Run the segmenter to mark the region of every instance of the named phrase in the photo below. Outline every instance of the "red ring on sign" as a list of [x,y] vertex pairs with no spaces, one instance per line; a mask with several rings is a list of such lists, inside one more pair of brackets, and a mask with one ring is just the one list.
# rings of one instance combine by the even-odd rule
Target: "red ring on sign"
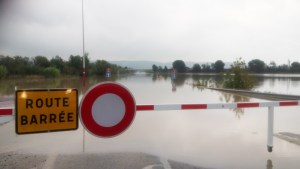
[[[97,136],[104,137],[111,137],[119,134],[128,128],[132,122],[134,118],[136,109],[135,102],[134,98],[127,88],[121,85],[116,83],[107,82],[105,83],[101,83],[97,85],[90,89],[82,99],[80,106],[80,118],[82,123],[87,130],[91,133]],[[100,97],[105,94],[114,94],[120,97],[123,101],[125,105],[125,113],[123,119],[117,124],[111,127],[104,127],[98,124],[97,124],[92,115],[92,107],[96,99]]]

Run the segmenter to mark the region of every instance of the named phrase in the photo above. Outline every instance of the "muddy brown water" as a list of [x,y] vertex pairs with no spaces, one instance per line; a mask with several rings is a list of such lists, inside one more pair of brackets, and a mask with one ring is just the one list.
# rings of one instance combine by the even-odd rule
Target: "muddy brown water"
[[[81,124],[78,130],[72,131],[22,135],[15,135],[15,122],[13,118],[0,125],[0,153],[16,152],[22,154],[59,154],[63,155],[84,153],[102,154],[120,152],[140,152],[199,166],[224,169],[235,168],[300,168],[300,147],[296,145],[274,137],[274,148],[272,153],[267,152],[267,108],[251,108],[249,109],[221,110],[198,110],[176,111],[151,111],[137,112],[133,123],[124,133],[112,138],[98,138],[83,130]],[[197,103],[220,103],[240,101],[265,101],[259,99],[249,98],[202,88],[194,87],[193,82],[201,80],[212,84],[218,80],[216,76],[190,75],[179,77],[173,82],[169,76],[154,76],[140,73],[135,75],[115,77],[111,79],[99,78],[89,78],[87,83],[89,87],[103,81],[110,80],[123,84],[132,92],[137,104]],[[65,79],[20,80],[16,79],[12,80],[0,81],[0,92],[2,97],[13,97],[14,87],[23,88],[76,88],[82,93],[81,78],[63,78]],[[269,92],[300,95],[300,77],[271,77],[259,76],[255,87],[255,91]],[[285,132],[300,133],[300,107],[281,107],[275,109],[274,133]]]

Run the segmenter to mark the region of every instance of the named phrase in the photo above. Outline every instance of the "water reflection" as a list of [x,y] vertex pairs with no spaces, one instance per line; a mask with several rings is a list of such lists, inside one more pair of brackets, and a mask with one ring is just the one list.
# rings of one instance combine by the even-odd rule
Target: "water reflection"
[[[69,77],[64,77],[52,79],[49,79],[41,77],[23,78],[19,78],[0,80],[0,96],[2,96],[13,95],[15,91],[15,86],[19,89],[27,89],[54,88],[77,88],[80,94],[82,89],[83,84],[82,79],[81,77],[73,76],[67,76]],[[100,82],[109,81],[117,81],[121,79],[125,79],[132,75],[123,75],[121,76],[112,76],[108,78],[102,77],[87,77],[86,80],[86,87],[87,89],[92,86]]]
[[[250,98],[248,97],[232,94],[224,92],[220,92],[219,95],[220,96],[219,99],[221,102],[231,103],[236,102],[249,102],[250,100]],[[234,112],[235,112],[236,117],[239,119],[244,115],[244,109],[236,108],[234,109],[229,109]]]
[[171,80],[172,88],[172,92],[176,92],[176,84],[174,79]]
[[249,102],[250,98],[248,97],[243,96],[239,95],[237,95],[229,93],[224,92],[220,92],[220,94],[219,101],[228,103],[233,102]]
[[[223,79],[223,77],[218,75],[210,76],[196,75],[192,75],[193,83],[193,88],[197,88],[201,92],[205,90],[206,87],[221,87]],[[219,97],[219,101],[223,103],[245,102],[249,102],[250,100],[250,98],[248,97],[242,96],[224,92],[220,92],[218,93]],[[235,112],[236,117],[239,119],[242,117],[244,113],[244,109],[236,108],[234,109],[229,109],[234,112]]]
[[184,85],[187,78],[187,76],[183,75],[177,75],[176,79],[174,79],[174,83],[175,83],[177,87],[180,87]]
[[288,74],[287,75],[275,76],[276,75],[270,76],[254,76],[257,83],[255,84],[254,89],[255,90],[262,92],[280,93],[283,94],[293,94],[300,95],[299,90],[295,90],[300,86],[300,77],[293,75],[293,76]]
[[224,77],[222,75],[216,74],[210,75],[212,74],[193,74],[192,76],[193,84],[194,86],[207,87],[222,88],[222,85]]
[[267,162],[266,169],[273,169],[273,167],[272,160],[268,159]]
[[[164,80],[167,81],[165,80],[171,79],[172,86],[178,87],[180,87],[184,85],[187,78],[188,78],[187,76],[183,74],[184,75],[177,75],[176,78],[173,79],[171,74],[153,74],[152,79],[153,82]],[[172,87],[172,91],[173,91],[173,87]]]
[[[41,77],[14,78],[0,80],[0,96],[9,95],[13,95],[15,86],[18,86],[19,89],[32,88],[68,88],[72,87],[81,90],[82,86],[81,77],[71,76],[67,76],[59,78],[53,79],[49,79]],[[254,76],[256,82],[254,90],[265,92],[269,92],[289,94],[296,94],[300,95],[299,90],[296,89],[300,86],[300,77],[292,77],[287,75],[277,76]],[[224,76],[220,75],[198,74],[178,74],[176,78],[172,83],[176,84],[177,89],[185,84],[190,84],[194,86],[217,87],[222,87]],[[110,78],[100,77],[87,77],[87,88],[96,84],[100,82],[107,81],[117,81],[122,79],[126,79],[131,76],[140,76],[142,75],[137,75],[127,74],[129,75],[111,76]],[[172,74],[145,74],[144,77],[152,76],[152,81],[154,82],[163,80],[167,81],[171,78]]]
[[168,74],[164,74],[154,73],[152,76],[152,81],[154,82],[162,80],[167,80],[168,76]]

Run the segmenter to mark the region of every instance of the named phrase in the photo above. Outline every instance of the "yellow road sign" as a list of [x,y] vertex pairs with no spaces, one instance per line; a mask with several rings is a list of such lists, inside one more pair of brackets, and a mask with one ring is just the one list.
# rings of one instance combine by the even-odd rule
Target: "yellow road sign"
[[15,105],[16,117],[16,133],[19,134],[35,133],[44,132],[60,131],[69,130],[76,130],[78,127],[78,93],[77,89],[49,89],[45,90],[20,90],[16,91],[16,101]]

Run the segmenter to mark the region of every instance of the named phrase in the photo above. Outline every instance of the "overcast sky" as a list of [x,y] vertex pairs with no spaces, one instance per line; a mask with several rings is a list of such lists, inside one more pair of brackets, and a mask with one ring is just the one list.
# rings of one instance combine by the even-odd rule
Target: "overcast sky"
[[[261,59],[268,64],[272,61],[281,64],[296,61],[300,62],[300,0],[294,0],[84,0],[85,22],[85,49],[91,60],[104,59],[109,61],[122,60],[149,60],[165,62],[181,59],[185,61],[206,62],[212,62],[219,60],[230,63],[240,56],[247,62],[253,59]],[[58,55],[66,59],[71,55],[82,55],[82,35],[81,0],[0,0],[0,54],[30,56],[43,55],[49,58]]]

